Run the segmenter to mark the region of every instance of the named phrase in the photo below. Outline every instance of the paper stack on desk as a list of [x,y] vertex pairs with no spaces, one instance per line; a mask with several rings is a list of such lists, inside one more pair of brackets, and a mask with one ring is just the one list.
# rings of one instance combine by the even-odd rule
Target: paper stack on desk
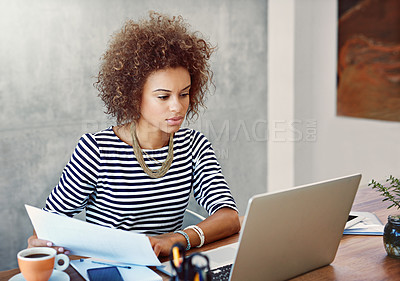
[[349,228],[345,229],[343,233],[343,234],[360,235],[383,235],[384,226],[381,221],[377,218],[375,214],[368,212],[350,212],[350,215],[360,216],[364,219]]

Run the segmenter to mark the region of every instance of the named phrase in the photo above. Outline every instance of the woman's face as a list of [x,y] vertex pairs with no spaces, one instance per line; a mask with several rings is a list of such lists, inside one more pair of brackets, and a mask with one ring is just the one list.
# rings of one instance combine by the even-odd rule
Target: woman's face
[[149,133],[162,133],[169,134],[178,131],[186,115],[189,105],[189,92],[191,84],[191,79],[188,70],[182,67],[175,68],[169,68],[153,72],[147,79],[144,85],[141,104],[141,115],[138,121],[138,126],[142,132],[144,130]]

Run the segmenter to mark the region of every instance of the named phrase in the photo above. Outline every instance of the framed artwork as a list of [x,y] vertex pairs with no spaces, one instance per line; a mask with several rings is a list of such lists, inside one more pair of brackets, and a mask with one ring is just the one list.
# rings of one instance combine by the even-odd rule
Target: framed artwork
[[381,120],[400,121],[400,0],[338,0],[338,57],[337,80],[337,115]]

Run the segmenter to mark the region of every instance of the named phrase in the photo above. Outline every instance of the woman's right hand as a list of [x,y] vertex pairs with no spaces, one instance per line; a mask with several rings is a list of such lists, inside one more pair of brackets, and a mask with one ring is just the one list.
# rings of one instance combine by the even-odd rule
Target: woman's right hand
[[70,252],[64,248],[62,247],[56,246],[55,247],[51,241],[50,241],[39,239],[38,238],[35,231],[34,231],[33,235],[28,238],[28,248],[37,247],[49,247],[53,248],[59,253],[67,254],[67,256]]

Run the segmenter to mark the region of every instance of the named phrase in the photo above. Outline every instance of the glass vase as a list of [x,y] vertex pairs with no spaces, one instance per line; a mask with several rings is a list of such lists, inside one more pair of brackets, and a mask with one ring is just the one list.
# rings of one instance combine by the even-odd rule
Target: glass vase
[[389,215],[388,218],[387,224],[385,225],[384,230],[383,238],[385,249],[389,257],[398,258],[400,259],[400,215],[396,215],[396,216]]

